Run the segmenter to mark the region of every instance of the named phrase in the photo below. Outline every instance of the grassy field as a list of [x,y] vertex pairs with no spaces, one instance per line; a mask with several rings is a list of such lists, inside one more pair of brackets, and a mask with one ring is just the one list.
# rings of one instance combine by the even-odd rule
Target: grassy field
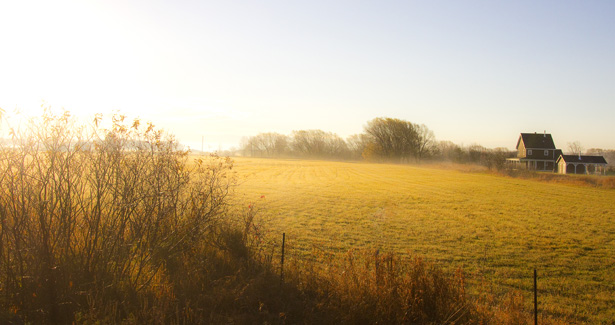
[[497,294],[513,290],[521,290],[530,311],[533,268],[537,268],[539,277],[539,308],[541,313],[569,322],[611,322],[615,316],[615,190],[611,190],[517,179],[481,173],[402,165],[290,160],[236,158],[235,163],[240,182],[234,200],[241,204],[257,203],[269,231],[276,235],[285,232],[294,258],[308,258],[315,246],[331,252],[343,252],[349,249],[379,249],[386,252],[422,256],[448,269],[462,267],[467,273],[473,290],[490,290]]

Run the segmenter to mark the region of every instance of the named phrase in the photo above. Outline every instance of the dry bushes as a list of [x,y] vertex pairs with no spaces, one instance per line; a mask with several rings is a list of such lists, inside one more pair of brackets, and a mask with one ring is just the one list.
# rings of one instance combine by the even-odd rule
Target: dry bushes
[[515,178],[530,179],[538,180],[543,182],[568,184],[580,186],[584,186],[611,189],[615,189],[615,176],[585,175],[566,175],[547,172],[539,172],[527,170],[522,170],[504,169],[497,172],[501,175]]
[[302,265],[294,265],[294,269],[304,271],[294,272],[291,280],[307,292],[311,292],[314,296],[316,308],[329,323],[362,324],[381,323],[385,324],[472,323],[477,322],[479,318],[474,311],[474,307],[465,293],[465,282],[463,274],[460,270],[454,275],[447,275],[439,269],[419,258],[404,258],[389,254],[376,254],[372,251],[349,251],[342,260],[338,260],[322,269],[315,271],[313,267]]
[[[187,152],[179,149],[177,142],[150,124],[142,125],[138,119],[129,124],[123,116],[114,116],[109,130],[101,128],[99,115],[91,127],[76,127],[68,113],[57,116],[47,111],[42,117],[30,120],[23,130],[11,130],[13,144],[0,150],[0,304],[4,321],[15,318],[36,322],[70,322],[77,311],[84,317],[113,321],[133,317],[135,312],[153,304],[164,304],[173,299],[173,289],[169,282],[176,267],[204,241],[219,222],[225,208],[225,200],[233,181],[230,172],[232,164],[231,160],[214,157],[209,161],[200,160],[195,164],[187,164]],[[158,306],[164,311],[168,306]]]
[[315,264],[303,261],[296,261],[290,267],[289,282],[300,288],[309,299],[312,308],[308,318],[308,323],[379,324],[468,324],[485,322],[486,318],[478,312],[474,303],[465,293],[465,280],[462,270],[457,270],[456,274],[446,274],[440,269],[420,258],[408,258],[390,254],[379,254],[372,251],[358,251],[350,250],[342,259],[334,258],[324,264]]

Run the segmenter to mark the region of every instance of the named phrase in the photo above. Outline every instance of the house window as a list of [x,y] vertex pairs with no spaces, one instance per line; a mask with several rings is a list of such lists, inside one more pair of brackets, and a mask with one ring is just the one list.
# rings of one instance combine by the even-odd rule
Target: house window
[[532,150],[530,149],[527,150],[527,155],[530,156],[532,155]]
[[545,150],[544,153],[545,156],[548,156],[548,150]]

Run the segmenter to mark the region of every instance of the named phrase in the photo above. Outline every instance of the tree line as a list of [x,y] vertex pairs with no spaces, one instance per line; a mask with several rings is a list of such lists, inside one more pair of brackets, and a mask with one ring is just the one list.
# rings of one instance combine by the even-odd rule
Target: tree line
[[345,139],[334,133],[320,130],[302,130],[294,131],[289,135],[277,133],[262,133],[243,139],[240,148],[240,153],[245,156],[258,157],[290,157],[347,160],[361,160],[387,162],[449,161],[459,163],[479,163],[491,168],[502,169],[506,158],[514,156],[514,152],[511,152],[504,148],[489,149],[478,145],[472,145],[468,147],[461,146],[448,141],[437,141],[434,132],[425,125],[394,118],[378,117],[367,122],[362,133],[352,135]]

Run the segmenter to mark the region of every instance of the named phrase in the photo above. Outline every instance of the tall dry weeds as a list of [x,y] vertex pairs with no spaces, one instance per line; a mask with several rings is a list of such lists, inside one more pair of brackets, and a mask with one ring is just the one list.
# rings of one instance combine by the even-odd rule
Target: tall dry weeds
[[58,116],[46,111],[41,117],[32,119],[22,128],[11,130],[12,145],[0,149],[0,288],[4,319],[20,318],[28,321],[57,323],[71,321],[75,311],[87,310],[95,317],[123,319],[144,303],[144,299],[169,292],[168,268],[175,265],[214,229],[225,209],[225,199],[233,183],[231,160],[215,157],[188,165],[188,152],[181,149],[175,139],[158,130],[150,123],[142,126],[138,119],[129,123],[124,116],[114,115],[108,129],[102,129],[98,115],[91,126],[77,126],[68,112]]

